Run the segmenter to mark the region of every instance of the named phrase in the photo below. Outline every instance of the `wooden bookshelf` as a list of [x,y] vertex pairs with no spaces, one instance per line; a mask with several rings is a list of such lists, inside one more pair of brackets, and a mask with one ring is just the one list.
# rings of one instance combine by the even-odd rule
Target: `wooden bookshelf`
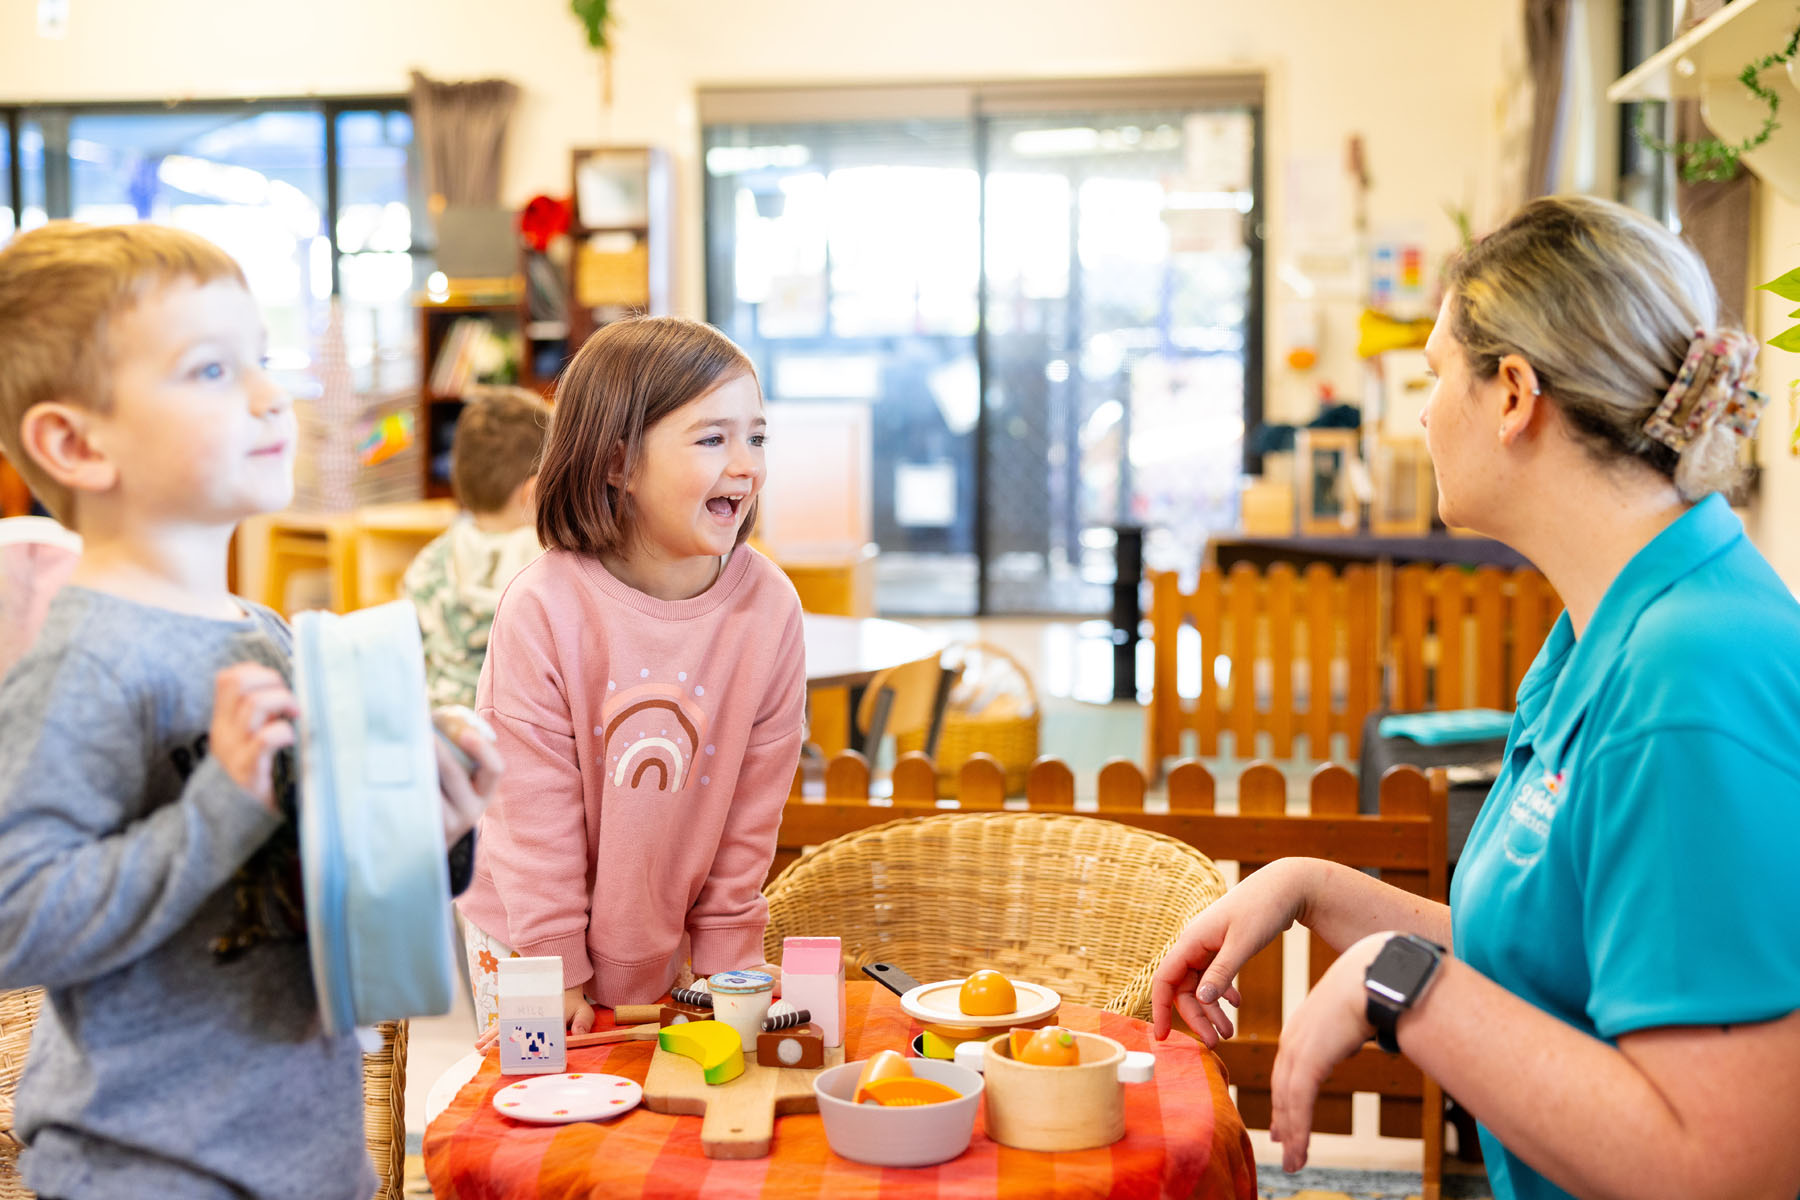
[[570,352],[598,327],[625,316],[644,313],[662,315],[671,311],[671,250],[673,219],[670,158],[664,149],[645,145],[578,148],[572,152],[573,252],[567,275]]

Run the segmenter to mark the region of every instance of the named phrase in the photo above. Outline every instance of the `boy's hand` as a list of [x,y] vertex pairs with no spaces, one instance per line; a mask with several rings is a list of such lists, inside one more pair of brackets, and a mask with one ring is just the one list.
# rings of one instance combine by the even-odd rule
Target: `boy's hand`
[[265,665],[243,661],[219,672],[215,678],[215,696],[209,738],[209,751],[229,777],[270,811],[279,814],[272,787],[273,755],[295,743],[294,721],[298,714],[297,701],[280,673]]
[[433,711],[433,722],[473,763],[473,771],[457,760],[455,754],[440,742],[435,745],[443,805],[444,830],[446,846],[452,846],[473,827],[496,793],[499,781],[504,772],[504,763],[495,745],[493,730],[474,713],[464,706],[447,706]]

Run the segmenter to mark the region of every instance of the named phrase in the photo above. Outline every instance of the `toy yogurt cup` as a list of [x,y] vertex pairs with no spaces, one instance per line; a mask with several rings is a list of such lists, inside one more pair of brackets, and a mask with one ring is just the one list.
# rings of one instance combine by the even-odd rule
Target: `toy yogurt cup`
[[737,1030],[742,1045],[753,1055],[763,1021],[772,1002],[774,982],[772,975],[762,971],[740,970],[714,974],[709,979],[708,986],[713,998],[713,1017]]
[[1126,1050],[1121,1043],[1097,1034],[1074,1031],[1080,1054],[1080,1063],[1070,1066],[1041,1066],[1014,1060],[1006,1034],[984,1042],[964,1042],[956,1048],[956,1064],[983,1073],[987,1081],[986,1133],[993,1141],[1019,1149],[1055,1152],[1103,1147],[1124,1137],[1124,1083],[1152,1080],[1155,1061],[1153,1054]]
[[829,1147],[843,1158],[871,1165],[898,1167],[928,1166],[955,1158],[968,1148],[985,1083],[981,1074],[952,1063],[933,1059],[907,1059],[915,1075],[940,1082],[962,1094],[955,1100],[916,1105],[886,1106],[850,1102],[866,1059],[825,1069],[812,1081]]

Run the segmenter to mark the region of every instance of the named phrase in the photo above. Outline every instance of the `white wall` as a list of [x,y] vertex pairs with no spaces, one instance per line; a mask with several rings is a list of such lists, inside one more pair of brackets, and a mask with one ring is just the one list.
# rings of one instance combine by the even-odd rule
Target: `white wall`
[[[617,0],[614,105],[602,112],[598,64],[565,0],[155,0],[73,0],[66,39],[40,40],[32,0],[0,3],[0,102],[400,92],[414,66],[439,80],[503,75],[525,89],[507,156],[504,197],[514,203],[542,191],[567,193],[570,147],[605,142],[665,144],[675,153],[680,184],[676,308],[697,316],[703,307],[696,86],[703,84],[993,79],[1197,73],[1222,68],[1267,70],[1270,267],[1281,261],[1282,162],[1293,153],[1341,156],[1348,135],[1363,134],[1372,177],[1370,224],[1415,223],[1427,234],[1434,258],[1455,246],[1445,204],[1473,205],[1479,225],[1497,220],[1495,146],[1504,54],[1517,55],[1518,0],[1108,0],[916,0],[906,6],[851,0]],[[1360,394],[1360,369],[1352,354],[1355,306],[1347,301],[1329,308],[1322,365],[1302,378],[1281,364],[1283,292],[1270,271],[1270,413],[1306,415],[1318,380],[1330,378],[1342,396]]]

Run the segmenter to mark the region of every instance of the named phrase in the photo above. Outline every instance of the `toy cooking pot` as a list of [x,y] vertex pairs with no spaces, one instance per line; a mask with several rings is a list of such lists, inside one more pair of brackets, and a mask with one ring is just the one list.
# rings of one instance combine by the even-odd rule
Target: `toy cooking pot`
[[1124,1084],[1151,1081],[1155,1063],[1153,1054],[1127,1050],[1119,1042],[1097,1034],[1073,1031],[1079,1050],[1079,1063],[1071,1066],[1045,1066],[1021,1062],[1013,1058],[1007,1035],[982,1042],[964,1042],[956,1047],[956,1064],[983,1072],[987,1080],[986,1133],[996,1142],[1019,1149],[1054,1152],[1104,1147],[1124,1136]]
[[969,1146],[984,1084],[983,1075],[952,1063],[934,1060],[921,1060],[910,1063],[915,1075],[943,1083],[962,1094],[957,1099],[918,1105],[855,1104],[850,1101],[866,1061],[849,1062],[820,1072],[812,1081],[829,1147],[841,1157],[872,1165],[898,1167],[928,1166],[957,1157]]

